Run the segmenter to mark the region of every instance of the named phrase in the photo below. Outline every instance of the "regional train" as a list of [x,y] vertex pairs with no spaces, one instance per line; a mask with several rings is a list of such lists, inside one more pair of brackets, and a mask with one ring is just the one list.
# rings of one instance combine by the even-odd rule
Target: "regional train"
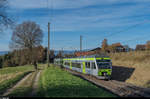
[[62,67],[66,68],[79,72],[86,74],[92,75],[98,78],[98,79],[102,79],[109,80],[111,79],[112,68],[112,64],[111,59],[107,56],[97,56],[93,55],[95,56],[85,56],[73,58],[58,58],[54,59],[54,64],[58,65],[59,66],[64,66]]

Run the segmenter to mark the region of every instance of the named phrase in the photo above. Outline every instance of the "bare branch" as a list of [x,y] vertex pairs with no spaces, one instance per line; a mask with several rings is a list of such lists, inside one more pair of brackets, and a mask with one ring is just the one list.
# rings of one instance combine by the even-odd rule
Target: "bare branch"
[[8,7],[8,1],[6,0],[0,0],[0,33],[2,33],[3,29],[6,28],[10,27],[13,28],[14,21],[13,23],[12,19],[13,18],[11,18],[7,15],[6,10]]

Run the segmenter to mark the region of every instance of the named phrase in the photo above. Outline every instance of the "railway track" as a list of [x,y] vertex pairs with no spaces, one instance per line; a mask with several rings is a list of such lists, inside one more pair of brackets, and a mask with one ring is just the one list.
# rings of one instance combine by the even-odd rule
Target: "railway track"
[[150,88],[144,88],[140,87],[127,83],[114,80],[111,80],[107,81],[98,79],[95,77],[91,75],[86,75],[72,70],[64,68],[64,70],[68,71],[69,72],[74,75],[86,80],[94,84],[99,87],[106,88],[104,89],[108,90],[113,93],[121,97],[150,97]]

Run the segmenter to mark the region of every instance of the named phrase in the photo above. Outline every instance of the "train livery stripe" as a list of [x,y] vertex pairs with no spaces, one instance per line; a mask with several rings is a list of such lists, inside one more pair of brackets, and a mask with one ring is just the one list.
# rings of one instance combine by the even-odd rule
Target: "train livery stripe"
[[[65,60],[95,60],[95,58],[69,58],[71,59],[67,58],[69,59],[62,59]],[[97,60],[104,59],[111,59],[109,58],[96,58]]]
[[62,59],[65,60],[95,60],[95,58],[72,58],[70,59]]
[[105,59],[103,60],[107,59],[106,60],[111,58],[96,58],[96,60],[98,60]]
[[109,75],[110,77],[112,70],[110,69],[102,69],[98,71],[98,75],[101,76],[102,76],[102,72],[106,72],[108,76]]
[[85,75],[86,71],[85,62],[83,62],[83,71],[82,71]]
[[72,62],[70,60],[70,69],[72,69]]

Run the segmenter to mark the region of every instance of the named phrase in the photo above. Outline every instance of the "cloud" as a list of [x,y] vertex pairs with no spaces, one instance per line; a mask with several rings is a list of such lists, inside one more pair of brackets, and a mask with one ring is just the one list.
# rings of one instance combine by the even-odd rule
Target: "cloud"
[[[14,0],[10,0],[10,6],[14,8],[24,9],[39,8],[47,8],[48,5],[50,7],[48,8],[59,9],[70,9],[81,8],[91,6],[100,5],[98,6],[109,5],[115,4],[130,3],[149,3],[150,1],[150,0]],[[46,2],[48,1],[48,3]]]
[[[10,0],[10,4],[11,10],[9,10],[9,14],[15,15],[19,21],[18,23],[22,23],[22,21],[30,20],[38,23],[44,31],[45,35],[44,36],[44,43],[46,46],[47,42],[47,22],[50,21],[51,23],[51,32],[55,32],[57,39],[60,39],[62,37],[65,39],[71,39],[76,40],[77,37],[75,38],[74,35],[77,35],[81,33],[88,33],[88,37],[91,38],[89,36],[93,37],[93,33],[96,37],[98,41],[95,41],[99,43],[100,36],[102,40],[104,36],[108,35],[103,33],[114,33],[139,23],[143,23],[145,20],[149,20],[150,0],[53,0],[53,15],[51,15],[52,13],[52,4],[52,0],[49,0],[49,9],[47,9],[47,0]],[[62,41],[61,44],[57,44],[59,45],[54,47],[57,47],[61,46],[63,47],[67,41]],[[91,47],[97,46],[91,43],[93,42],[86,42],[90,45],[87,45]],[[71,38],[72,36],[68,36],[69,32],[71,34],[74,38]],[[140,28],[141,27],[138,27],[136,33]],[[133,39],[130,35],[129,39]],[[116,42],[119,38],[115,38]],[[71,45],[79,45],[75,43]],[[129,33],[131,36],[131,33],[127,32],[129,36]],[[114,39],[113,38],[111,39],[110,37],[110,41]],[[58,41],[53,41],[56,42]]]
[[[144,21],[144,20],[148,18],[144,15],[148,15],[149,9],[150,8],[148,3],[148,0],[131,0],[133,1],[127,0],[100,0],[102,1],[96,0],[52,0],[55,5],[53,12],[54,15],[48,15],[52,13],[50,9],[49,10],[45,8],[44,8],[46,4],[47,0],[36,0],[12,0],[10,3],[12,6],[21,7],[25,9],[21,11],[17,9],[16,8],[16,14],[18,18],[20,14],[20,20],[33,20],[41,24],[45,31],[46,27],[43,25],[46,25],[48,20],[52,22],[52,28],[56,30],[53,31],[75,31],[102,30],[107,30],[107,28],[114,28],[118,29],[120,27],[126,27],[131,26]],[[15,13],[14,9],[12,13]],[[72,8],[77,8],[75,9],[70,9]],[[93,7],[88,7],[88,6],[92,6]],[[49,4],[51,0],[49,0]],[[104,6],[99,6],[102,5]]]

